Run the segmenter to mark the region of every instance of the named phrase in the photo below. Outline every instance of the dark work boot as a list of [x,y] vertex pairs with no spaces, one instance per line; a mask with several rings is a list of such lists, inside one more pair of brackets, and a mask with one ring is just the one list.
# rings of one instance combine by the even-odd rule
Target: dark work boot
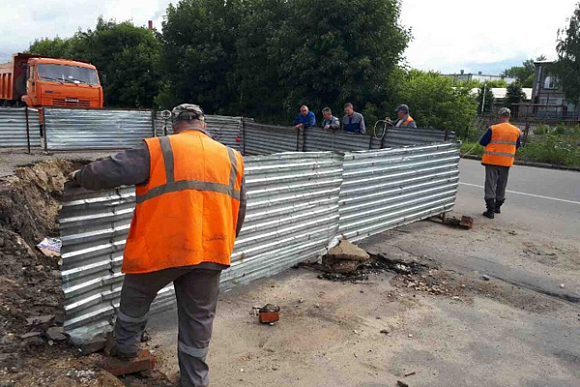
[[500,207],[504,204],[505,200],[505,199],[503,200],[496,200],[495,203],[494,211],[496,214],[500,214],[501,212]]
[[495,201],[494,199],[486,199],[485,201],[487,210],[482,215],[490,219],[494,219]]

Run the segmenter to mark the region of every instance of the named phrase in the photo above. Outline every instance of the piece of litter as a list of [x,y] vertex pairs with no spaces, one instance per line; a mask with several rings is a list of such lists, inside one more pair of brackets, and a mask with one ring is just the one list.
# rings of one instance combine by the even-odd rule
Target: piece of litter
[[411,334],[409,334],[408,337],[411,338],[414,336]]
[[36,246],[44,255],[49,256],[59,257],[62,245],[62,240],[55,238],[46,237]]
[[563,284],[560,284],[560,288],[563,288],[561,289],[565,288],[565,284],[561,283]]
[[486,275],[483,275],[482,277],[485,281],[489,281],[490,279],[490,277]]
[[380,331],[380,333],[388,335],[389,333],[390,332],[386,329],[384,329]]
[[416,372],[414,371],[406,374],[405,373],[405,377],[407,377],[411,376],[416,375]]
[[405,383],[401,381],[397,381],[397,387],[409,387],[408,384]]

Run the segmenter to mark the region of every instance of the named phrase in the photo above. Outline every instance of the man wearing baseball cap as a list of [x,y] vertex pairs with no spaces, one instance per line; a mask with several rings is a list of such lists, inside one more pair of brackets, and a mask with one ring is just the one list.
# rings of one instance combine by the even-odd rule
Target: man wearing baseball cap
[[404,128],[417,128],[416,123],[409,113],[409,108],[406,104],[402,104],[397,107],[396,113],[398,118],[396,122],[395,127]]
[[234,243],[244,221],[246,205],[243,158],[238,152],[213,140],[207,130],[203,111],[198,105],[182,104],[172,110],[173,135],[146,139],[138,147],[89,164],[74,174],[74,181],[84,188],[94,190],[109,189],[124,185],[136,185],[136,205],[124,250],[122,270],[125,275],[115,328],[117,357],[129,359],[136,357],[141,335],[145,328],[151,303],[162,288],[173,282],[176,296],[179,322],[178,351],[181,387],[208,386],[208,366],[206,360],[218,297],[221,271],[229,267]]
[[501,207],[505,201],[505,194],[508,180],[509,170],[514,163],[516,152],[521,145],[520,140],[521,133],[519,129],[509,123],[511,112],[509,108],[503,107],[498,112],[499,123],[490,127],[481,139],[480,144],[485,147],[484,154],[481,162],[485,167],[486,176],[485,179],[485,192],[484,197],[486,205],[486,211],[482,214],[489,219],[494,219],[495,214],[501,214]]

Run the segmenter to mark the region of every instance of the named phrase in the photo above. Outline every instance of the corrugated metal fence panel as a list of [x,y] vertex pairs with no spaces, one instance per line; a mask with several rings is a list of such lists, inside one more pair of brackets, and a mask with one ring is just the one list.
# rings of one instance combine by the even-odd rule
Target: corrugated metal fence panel
[[336,233],[338,225],[338,199],[342,178],[342,156],[330,153],[287,153],[267,156],[249,158],[245,171],[246,175],[248,203],[246,219],[232,256],[232,267],[223,273],[222,280],[227,287],[277,273],[299,262],[319,256],[324,252]]
[[431,145],[373,151],[345,153],[343,183],[340,195],[340,222],[338,234],[346,237],[351,241],[356,241],[383,231],[449,211],[454,206],[459,176],[458,164],[460,157],[459,153],[460,143],[444,143]]
[[246,121],[243,138],[245,151],[245,155],[264,155],[276,153],[302,151],[302,133],[290,127],[286,127],[258,124]]
[[[437,129],[423,129],[401,128],[388,128],[387,133],[384,139],[384,147],[397,147],[413,145],[436,143],[445,141],[445,132]],[[455,140],[455,132],[449,132],[448,136],[448,140]]]
[[[335,234],[338,226],[338,197],[342,180],[342,156],[326,153],[293,153],[246,158],[245,172],[247,185],[248,206],[245,225],[237,241],[232,258],[232,267],[222,274],[223,288],[273,274],[304,260],[322,254]],[[91,192],[78,188],[66,187],[63,208],[59,216],[62,242],[62,271],[66,316],[65,328],[74,339],[82,341],[82,336],[112,329],[110,322],[118,305],[123,276],[120,272],[123,251],[135,203],[134,188],[129,188],[100,192]],[[174,304],[173,287],[169,286],[161,291],[152,306],[153,312]]]
[[[215,115],[206,115],[205,117],[208,129],[212,137],[223,144],[237,150],[241,150],[242,145],[241,140],[242,117],[235,117]],[[160,137],[164,135],[164,126],[165,124],[168,135],[173,133],[171,120],[163,120],[158,112],[155,121],[155,132],[157,137]]]
[[44,114],[46,138],[46,145],[48,150],[110,149],[122,149],[136,146],[142,139],[154,136],[152,114],[150,110],[108,110],[74,109],[44,108]]
[[[0,108],[0,147],[28,147],[26,121],[26,108]],[[41,147],[40,134],[39,115],[38,110],[29,108],[28,113],[30,140],[30,145],[34,147]]]
[[350,133],[339,130],[335,131],[330,131],[317,128],[310,128],[305,131],[305,151],[351,151],[375,149],[380,148],[380,141],[371,141],[371,136],[367,135]]

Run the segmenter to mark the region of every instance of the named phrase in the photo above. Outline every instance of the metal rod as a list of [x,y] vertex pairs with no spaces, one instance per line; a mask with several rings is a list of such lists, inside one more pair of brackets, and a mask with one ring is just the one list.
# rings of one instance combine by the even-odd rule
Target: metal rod
[[30,155],[31,151],[30,138],[29,119],[29,115],[28,106],[26,106],[25,109],[26,125],[27,143],[28,152]]

